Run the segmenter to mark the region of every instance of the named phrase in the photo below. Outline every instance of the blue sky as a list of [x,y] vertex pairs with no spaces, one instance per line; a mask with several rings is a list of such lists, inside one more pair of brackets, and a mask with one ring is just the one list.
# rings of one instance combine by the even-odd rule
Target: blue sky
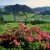
[[26,0],[0,0],[0,5],[9,5],[20,4],[25,4]]
[[32,8],[35,7],[41,7],[46,6],[50,6],[50,0],[0,0],[0,5],[12,5],[17,4],[26,5]]

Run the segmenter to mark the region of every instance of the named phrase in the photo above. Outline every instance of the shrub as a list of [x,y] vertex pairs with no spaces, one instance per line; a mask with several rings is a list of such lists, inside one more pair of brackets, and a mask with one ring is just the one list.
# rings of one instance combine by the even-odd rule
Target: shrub
[[[10,30],[7,34],[7,32],[4,34],[0,35],[0,46],[5,46],[3,47],[10,48],[15,47],[19,49],[21,48],[25,50],[39,50],[40,48],[40,50],[44,49],[42,50],[46,49],[50,49],[50,34],[47,32],[42,31],[40,27],[34,27],[30,28],[23,23],[21,23],[20,22],[19,27],[18,29],[14,29]],[[35,35],[35,36],[34,37],[34,35]],[[21,47],[20,48],[20,46],[21,46]]]

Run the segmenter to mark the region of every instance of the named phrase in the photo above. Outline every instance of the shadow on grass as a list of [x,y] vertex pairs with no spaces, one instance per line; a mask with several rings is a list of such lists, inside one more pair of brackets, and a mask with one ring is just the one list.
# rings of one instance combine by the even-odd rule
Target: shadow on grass
[[50,23],[48,22],[36,20],[35,21],[31,21],[32,26],[33,25],[39,24]]

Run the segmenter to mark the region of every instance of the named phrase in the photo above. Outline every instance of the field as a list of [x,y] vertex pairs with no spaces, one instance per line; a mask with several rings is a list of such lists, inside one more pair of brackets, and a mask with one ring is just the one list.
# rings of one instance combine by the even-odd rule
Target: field
[[[9,15],[3,15],[3,18],[4,18],[4,22],[6,21],[6,23],[2,23],[0,22],[0,36],[2,33],[3,37],[6,36],[7,37],[7,35],[4,35],[4,33],[7,33],[8,32],[9,33],[9,31],[17,29],[17,30],[14,32],[12,31],[11,33],[13,32],[13,34],[15,33],[16,34],[15,32],[17,31],[18,33],[20,32],[21,33],[21,31],[18,32],[18,28],[20,30],[21,29],[22,31],[24,31],[25,34],[25,29],[22,29],[23,28],[26,27],[26,33],[28,33],[30,30],[28,29],[28,32],[27,32],[27,27],[26,26],[28,26],[29,28],[32,28],[35,29],[33,27],[35,27],[36,28],[36,27],[39,27],[39,28],[37,28],[37,31],[41,33],[43,30],[45,35],[45,32],[47,33],[47,32],[50,33],[50,15],[45,15],[44,17],[43,15],[35,15],[35,14],[32,14],[30,13],[30,14],[26,14],[27,16],[26,18],[25,15],[21,15],[21,14],[19,14],[15,16],[16,19],[16,21],[14,21],[14,17],[13,14],[9,14]],[[18,43],[15,45],[15,48],[12,47],[12,48],[4,48],[3,46],[0,46],[0,50],[26,50],[26,49],[25,49],[21,46],[24,45],[26,48],[28,47],[28,49],[27,50],[29,49],[30,50],[33,49],[33,50],[39,50],[40,46],[41,45],[41,47],[43,47],[43,50],[45,50],[46,48],[44,48],[45,46],[43,47],[44,44],[46,44],[45,40],[44,41],[41,41],[41,38],[42,38],[42,40],[43,40],[43,38],[45,38],[45,36],[43,38],[41,37],[41,35],[40,35],[40,41],[36,41],[37,39],[36,40],[34,40],[35,42],[33,42],[32,41],[31,42],[29,41],[30,40],[30,38],[32,39],[32,37],[30,37],[28,38],[28,44],[25,44],[25,43],[27,43],[25,40],[25,38],[27,39],[27,38],[23,35],[25,38],[22,37],[22,38],[20,39],[22,43],[22,45],[18,47],[18,46],[16,46],[17,45],[21,43],[17,42],[17,39],[15,39],[16,40],[16,42],[14,42],[14,45],[15,43]],[[21,26],[19,27],[19,23],[24,22],[26,21],[27,24],[26,25],[20,24],[23,25],[23,27]],[[35,36],[38,36],[39,34],[36,34],[35,32],[36,32],[36,30],[33,30],[33,34],[35,33]],[[41,22],[39,23],[39,21],[38,20],[40,20],[40,21],[45,21],[44,23],[41,23]],[[38,31],[39,28],[41,28],[42,31]],[[4,40],[3,41],[0,41],[0,43],[2,44],[2,42],[5,42]],[[33,22],[33,25],[31,21],[34,21],[35,20],[36,22]],[[13,43],[14,39],[13,39],[13,41],[10,42],[10,44],[11,44],[11,42]],[[13,35],[11,35],[10,37],[13,37]],[[21,39],[24,39],[24,41],[21,40]],[[27,46],[27,45],[30,45],[30,47]],[[50,35],[49,35],[49,39],[50,39]],[[19,34],[19,37],[20,37],[20,34]],[[32,48],[32,45],[33,45],[33,48]],[[22,27],[22,28],[20,28],[20,27]],[[31,33],[29,33],[30,35]],[[41,44],[43,44],[42,46]],[[8,21],[10,21],[8,22]],[[6,42],[7,43],[7,41]],[[36,20],[37,20],[37,21]],[[27,22],[28,21],[28,22]],[[38,22],[37,21],[38,21]],[[37,22],[37,23],[36,23]],[[35,23],[35,24],[34,23]],[[32,31],[31,31],[32,32]],[[35,31],[35,32],[34,31]],[[22,32],[23,33],[23,32]],[[46,35],[47,35],[47,34]],[[27,36],[27,35],[26,35]],[[29,36],[29,35],[28,35]],[[33,35],[34,36],[34,35]],[[2,37],[2,36],[1,36]],[[17,37],[18,37],[18,36]],[[48,37],[48,36],[47,37]],[[9,38],[9,37],[8,37]],[[4,38],[3,38],[4,39]],[[46,38],[47,39],[47,38]],[[39,39],[38,39],[39,40]],[[48,42],[48,41],[47,41]],[[24,43],[24,44],[23,43]],[[11,46],[11,45],[10,45]],[[13,46],[13,45],[12,45]],[[27,46],[27,47],[26,47]],[[2,49],[3,48],[3,49]],[[41,50],[41,49],[40,50]]]
[[[24,16],[26,15],[18,14],[15,16],[16,20],[17,21],[24,21],[25,19],[26,18],[28,22],[29,21],[40,20],[41,21],[50,22],[50,15],[44,15],[46,16],[41,15],[37,15],[32,13],[26,13],[27,17],[27,18]],[[10,15],[2,15],[4,19],[4,21],[14,21],[14,17],[13,14],[8,14]]]
[[[26,21],[30,21],[28,22],[36,20],[41,20],[46,22],[50,22],[50,15],[44,15],[46,16],[40,15],[36,15],[31,13],[27,13],[29,14],[25,14],[27,15],[27,20]],[[0,33],[1,35],[4,31],[5,33],[5,30],[15,27],[18,27],[18,22],[16,23],[17,22],[13,23],[15,22],[10,22],[12,23],[0,24]],[[34,24],[36,25],[32,24],[34,25],[30,24],[26,24],[30,27],[37,26],[39,26],[43,29],[42,30],[50,32],[50,23],[42,23],[44,24],[40,23],[42,24]],[[13,14],[8,14],[10,15],[3,15],[4,21],[14,21],[14,18]],[[25,21],[25,20],[26,18],[24,15],[21,14],[23,13],[19,13],[19,14],[15,16],[16,17],[16,21],[21,21],[19,22],[23,21],[21,22]]]
[[[17,28],[18,28],[18,24],[20,23],[7,23],[3,25],[2,23],[0,26],[0,34],[1,34],[8,30],[8,29]],[[37,24],[35,25],[29,24],[26,25],[30,27],[38,26],[42,28],[42,30],[49,32],[50,32],[50,23],[45,23],[43,24]]]

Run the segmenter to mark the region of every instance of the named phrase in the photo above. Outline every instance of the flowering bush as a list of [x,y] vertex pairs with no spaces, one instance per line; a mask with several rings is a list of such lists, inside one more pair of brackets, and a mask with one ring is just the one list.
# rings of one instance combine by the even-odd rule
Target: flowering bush
[[6,34],[0,35],[0,46],[9,47],[15,47],[22,46],[20,47],[26,50],[40,50],[38,49],[42,50],[40,49],[46,49],[44,50],[49,49],[50,49],[50,34],[47,32],[42,31],[40,27],[36,27],[38,26],[30,28],[23,23],[21,23],[20,22],[19,27],[18,29],[13,29],[7,33],[8,32],[4,33]]

